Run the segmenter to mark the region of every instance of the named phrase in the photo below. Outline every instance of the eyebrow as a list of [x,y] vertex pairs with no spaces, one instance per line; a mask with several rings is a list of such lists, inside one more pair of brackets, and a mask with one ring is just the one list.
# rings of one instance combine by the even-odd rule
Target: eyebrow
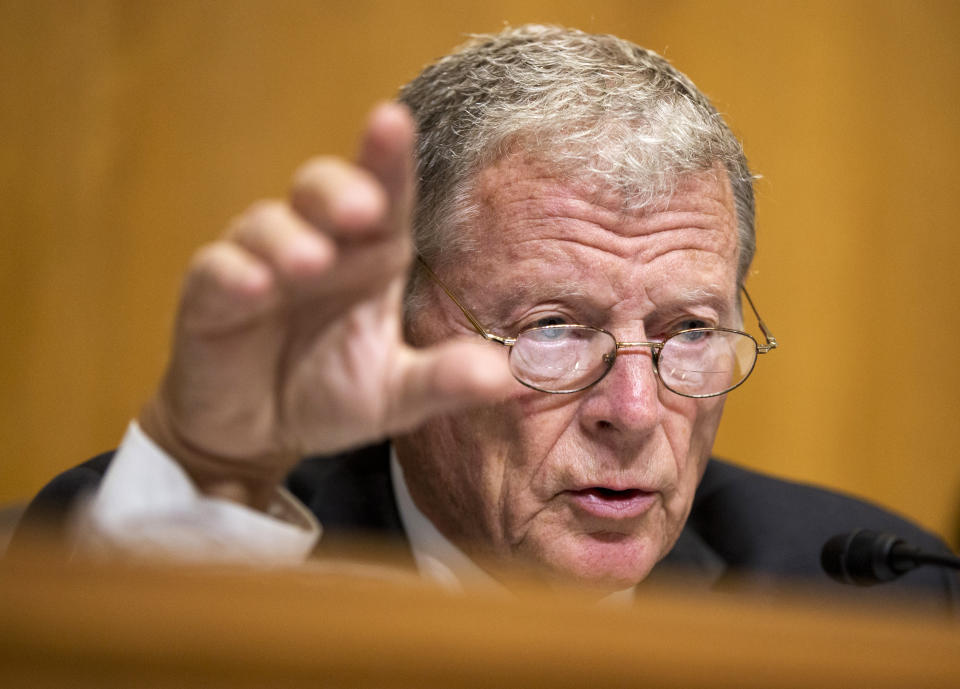
[[500,324],[510,319],[510,315],[518,306],[553,301],[570,301],[585,302],[595,297],[595,293],[585,290],[583,286],[576,282],[562,280],[549,282],[535,281],[520,281],[514,284],[509,296],[504,299],[489,312]]
[[[516,309],[522,306],[548,302],[572,302],[574,306],[594,312],[595,317],[586,320],[599,322],[602,313],[611,310],[619,301],[598,304],[596,290],[586,290],[582,284],[576,281],[563,281],[548,282],[530,280],[516,283],[509,296],[483,315],[490,317],[488,327],[505,327],[511,324]],[[652,302],[653,309],[642,317],[646,319],[657,314],[674,313],[695,305],[705,305],[714,309],[722,316],[726,313],[739,314],[739,301],[730,306],[723,289],[717,283],[702,286],[682,288]]]
[[718,285],[710,284],[712,285],[681,289],[679,293],[679,301],[690,302],[722,300],[721,291]]
[[[705,286],[681,289],[677,295],[675,301],[683,305],[698,304],[705,304],[714,306],[720,311],[725,311],[728,305],[728,301],[723,289],[718,285],[713,284]],[[734,303],[734,309],[736,309],[736,303]],[[738,301],[735,296],[734,302]]]
[[677,312],[695,306],[704,306],[714,309],[721,318],[733,315],[739,316],[740,310],[739,299],[735,295],[731,303],[724,289],[717,284],[711,284],[703,286],[682,288],[667,295],[656,295],[662,298],[656,300],[658,312]]

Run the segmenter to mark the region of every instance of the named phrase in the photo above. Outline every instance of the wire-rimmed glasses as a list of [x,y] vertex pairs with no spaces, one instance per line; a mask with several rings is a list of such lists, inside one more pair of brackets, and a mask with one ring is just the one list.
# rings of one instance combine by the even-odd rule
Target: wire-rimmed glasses
[[667,389],[684,397],[707,398],[724,394],[740,386],[751,374],[758,356],[778,347],[776,340],[766,327],[745,288],[741,288],[765,338],[765,344],[761,345],[748,333],[733,329],[713,327],[683,329],[672,333],[661,341],[622,342],[605,329],[585,325],[567,324],[537,326],[524,329],[515,337],[504,337],[491,332],[479,322],[432,270],[422,257],[418,256],[419,265],[456,305],[482,338],[510,348],[509,363],[512,374],[523,385],[545,393],[564,394],[579,392],[601,381],[612,367],[620,349],[643,347],[651,349],[654,372]]

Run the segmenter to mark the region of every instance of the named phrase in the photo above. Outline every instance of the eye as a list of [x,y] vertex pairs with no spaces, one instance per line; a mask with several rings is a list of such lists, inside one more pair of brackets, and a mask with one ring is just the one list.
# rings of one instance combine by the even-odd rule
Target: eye
[[557,325],[564,325],[569,323],[568,319],[562,316],[556,315],[550,315],[535,320],[527,324],[524,329],[534,328]]
[[673,328],[673,332],[684,330],[711,327],[711,325],[705,321],[700,319],[688,319],[680,322]]
[[711,334],[707,332],[683,332],[683,331],[699,329],[712,327],[712,324],[700,319],[688,319],[679,322],[671,329],[668,337],[675,338],[674,342],[691,344],[700,342]]
[[699,331],[692,332],[686,332],[673,336],[673,339],[687,343],[692,343],[699,342],[705,339],[710,333]]
[[550,326],[559,326],[570,325],[570,320],[562,315],[556,314],[548,314],[535,319],[525,324],[521,329],[521,333],[526,333],[528,337],[533,337],[539,342],[543,343],[548,342],[560,342],[565,341],[570,338],[571,334],[570,330],[566,328],[554,328]]

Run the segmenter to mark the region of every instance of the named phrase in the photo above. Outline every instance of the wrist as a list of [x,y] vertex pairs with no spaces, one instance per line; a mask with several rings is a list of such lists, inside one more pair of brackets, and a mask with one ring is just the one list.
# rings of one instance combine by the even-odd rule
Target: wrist
[[228,500],[261,510],[266,508],[272,496],[285,477],[286,467],[291,466],[295,458],[282,456],[278,453],[247,457],[230,457],[207,450],[183,436],[157,392],[143,407],[137,419],[137,423],[146,435],[183,468],[199,491],[209,496]]

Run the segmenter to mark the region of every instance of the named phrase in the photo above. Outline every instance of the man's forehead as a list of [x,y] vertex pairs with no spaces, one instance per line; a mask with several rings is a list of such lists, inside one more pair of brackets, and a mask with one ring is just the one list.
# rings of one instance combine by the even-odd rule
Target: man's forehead
[[659,176],[661,191],[656,195],[630,196],[625,190],[629,185],[617,175],[559,164],[541,154],[519,151],[506,154],[480,170],[474,176],[472,194],[476,209],[482,212],[517,203],[540,201],[545,212],[563,212],[570,205],[589,205],[605,211],[611,228],[623,226],[624,231],[643,232],[643,220],[657,213],[684,205],[695,199],[704,205],[723,207],[735,221],[736,216],[734,199],[729,177],[723,166],[716,164],[712,168],[682,172],[660,171]]
[[543,161],[515,154],[481,171],[476,177],[472,217],[466,229],[471,249],[441,262],[441,275],[485,321],[506,326],[527,313],[553,303],[597,324],[618,319],[677,312],[695,304],[722,314],[736,309],[737,239],[735,209],[727,176],[710,170],[679,180],[674,195],[656,207],[627,210],[616,192],[593,181],[558,178]]
[[[625,282],[634,276],[625,274],[655,263],[680,271],[694,262],[704,263],[709,272],[735,272],[737,257],[736,214],[728,178],[711,170],[679,179],[673,194],[649,208],[627,209],[616,191],[588,179],[576,180],[553,176],[549,167],[540,161],[513,156],[478,173],[475,189],[475,214],[468,230],[478,251],[461,262],[461,268],[473,267],[491,278],[510,273],[513,281],[521,281],[529,268],[551,271],[559,282],[567,279],[570,284],[563,292],[573,295],[578,289],[579,274],[593,264],[599,269],[620,274],[610,278]],[[689,289],[705,289],[695,283]]]
[[736,213],[729,181],[725,175],[712,170],[688,175],[678,180],[673,193],[648,207],[630,209],[616,190],[588,178],[577,180],[554,176],[543,162],[517,156],[512,156],[478,173],[474,189],[473,220],[467,230],[482,256],[477,263],[494,275],[509,271],[509,265],[532,257],[563,264],[579,247],[595,250],[599,256],[643,263],[673,261],[680,250],[696,250],[720,259],[735,272],[738,257]]

